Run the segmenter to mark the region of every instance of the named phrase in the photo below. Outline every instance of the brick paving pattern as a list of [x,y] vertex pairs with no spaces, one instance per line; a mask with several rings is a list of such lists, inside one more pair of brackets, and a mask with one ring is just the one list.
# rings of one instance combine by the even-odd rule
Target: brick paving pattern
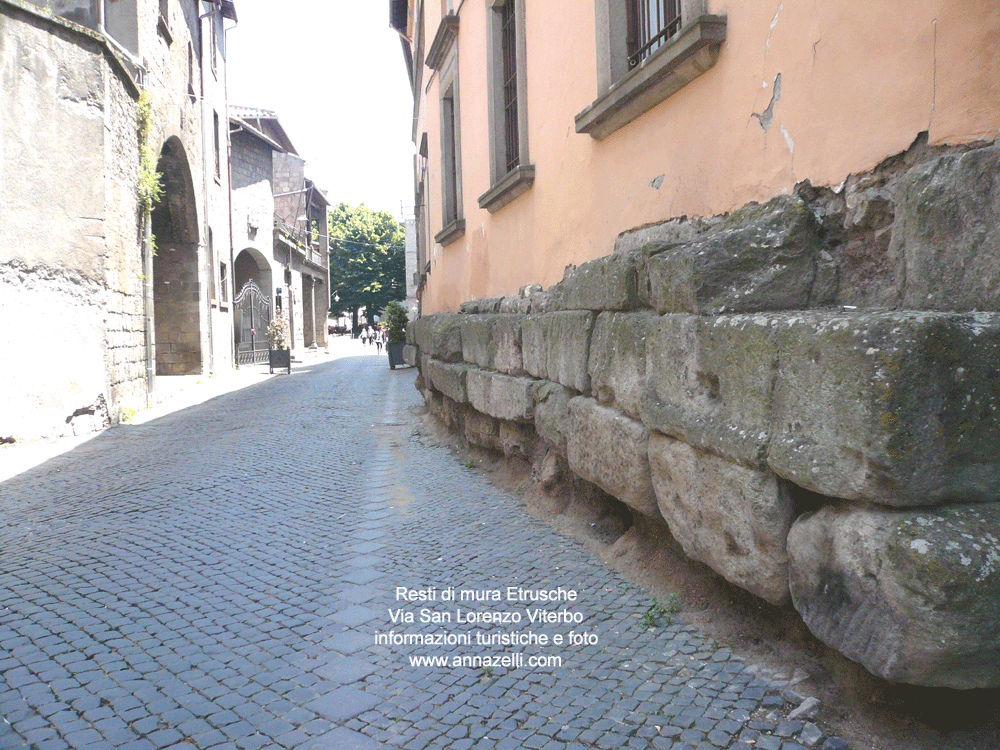
[[[301,748],[339,750],[451,748],[531,749],[656,748],[678,750],[843,748],[813,724],[782,719],[782,683],[765,679],[729,652],[663,611],[651,614],[649,597],[533,517],[441,446],[425,444],[415,433],[413,370],[388,371],[384,358],[367,355],[314,364],[143,425],[119,427],[0,486],[0,748],[107,750]],[[585,615],[578,625],[478,625],[483,632],[595,633],[594,645],[533,648],[375,645],[375,632],[471,633],[467,624],[393,624],[387,611],[519,610],[526,605],[396,602],[395,586],[425,589],[571,588],[579,591],[579,602],[529,605],[554,612],[567,608]],[[409,656],[518,652],[562,656],[562,666],[540,668],[410,667]]]

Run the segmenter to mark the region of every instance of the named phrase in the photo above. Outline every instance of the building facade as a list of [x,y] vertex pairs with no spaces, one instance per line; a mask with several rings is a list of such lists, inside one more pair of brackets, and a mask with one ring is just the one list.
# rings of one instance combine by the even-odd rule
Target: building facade
[[299,156],[273,111],[231,106],[234,259],[234,304],[237,364],[244,365],[267,360],[266,321],[281,314],[289,323],[289,345],[294,357],[301,358],[308,351],[327,347],[327,317],[330,306],[329,271],[328,202],[322,191],[305,176],[305,160]]
[[[225,126],[225,27],[237,19],[230,0],[61,0],[53,3],[6,0],[0,3],[0,98],[4,200],[0,205],[0,349],[22,363],[2,375],[6,392],[19,394],[0,422],[0,434],[5,440],[86,432],[118,421],[126,412],[144,407],[154,398],[157,376],[207,372],[231,364],[232,323],[218,303],[219,275],[229,272],[229,181],[220,166],[227,164],[228,130]],[[159,172],[162,194],[146,205],[137,195]]]
[[995,104],[1000,96],[1000,69],[996,41],[1000,11],[992,4],[878,3],[861,7],[844,1],[771,6],[745,0],[597,1],[593,4],[515,0],[473,3],[448,0],[391,0],[390,18],[403,37],[414,93],[415,188],[421,256],[422,302],[424,311],[453,310],[464,300],[508,295],[527,283],[548,286],[561,279],[564,267],[609,254],[620,231],[674,219],[717,216],[791,191],[803,181],[834,188],[922,139],[931,147],[995,140],[1000,122]]

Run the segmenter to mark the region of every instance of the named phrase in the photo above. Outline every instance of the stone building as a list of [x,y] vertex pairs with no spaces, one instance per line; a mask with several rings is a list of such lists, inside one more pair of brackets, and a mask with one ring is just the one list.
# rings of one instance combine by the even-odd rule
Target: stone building
[[305,352],[327,346],[327,315],[330,305],[328,217],[328,201],[321,190],[304,175],[305,162],[296,151],[274,112],[235,106],[229,109],[232,150],[234,252],[235,330],[238,365],[267,360],[266,322],[279,313],[289,321],[290,345],[294,357],[301,358]]
[[407,358],[420,366],[419,385],[432,412],[472,443],[529,462],[550,491],[600,498],[632,519],[635,531],[668,529],[685,552],[735,585],[779,606],[793,606],[816,636],[888,681],[961,689],[1000,686],[1000,325],[1000,98],[1000,10],[993,4],[917,2],[764,4],[743,0],[596,0],[492,0],[486,4],[390,0],[390,22],[401,34],[414,94],[415,189],[422,317],[410,327]]
[[[220,278],[229,274],[229,224],[225,82],[225,24],[237,20],[230,0],[1,0],[0,5],[0,170],[5,194],[0,211],[0,348],[16,366],[3,368],[4,393],[15,394],[0,422],[0,439],[86,432],[119,420],[125,410],[146,407],[155,392],[157,376],[207,372],[231,364],[231,319],[219,300]],[[162,173],[163,194],[147,215],[136,196],[143,171]],[[141,131],[152,154],[143,167]]]

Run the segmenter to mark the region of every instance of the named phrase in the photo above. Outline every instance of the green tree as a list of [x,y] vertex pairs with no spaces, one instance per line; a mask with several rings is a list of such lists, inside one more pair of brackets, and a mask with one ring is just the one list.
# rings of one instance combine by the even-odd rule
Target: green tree
[[365,306],[368,324],[374,323],[373,317],[391,301],[405,299],[405,255],[403,226],[388,212],[375,210],[362,205],[356,207],[341,203],[329,211],[331,312],[336,316],[350,312],[355,329],[358,323],[358,310]]

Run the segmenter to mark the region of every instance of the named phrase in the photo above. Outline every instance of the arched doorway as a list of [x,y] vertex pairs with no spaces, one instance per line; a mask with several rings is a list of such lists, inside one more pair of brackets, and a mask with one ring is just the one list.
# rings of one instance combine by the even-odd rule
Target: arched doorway
[[236,349],[237,365],[259,364],[268,362],[268,349],[267,328],[272,316],[271,299],[272,283],[271,268],[265,257],[257,249],[247,248],[239,253],[234,262],[234,282],[237,292],[234,301],[234,333]]
[[172,137],[163,145],[157,168],[162,177],[163,192],[161,198],[153,207],[151,221],[156,250],[153,260],[153,285],[156,375],[198,374],[202,372],[201,320],[201,290],[198,259],[198,224],[193,185],[189,165],[183,146],[178,138]]

